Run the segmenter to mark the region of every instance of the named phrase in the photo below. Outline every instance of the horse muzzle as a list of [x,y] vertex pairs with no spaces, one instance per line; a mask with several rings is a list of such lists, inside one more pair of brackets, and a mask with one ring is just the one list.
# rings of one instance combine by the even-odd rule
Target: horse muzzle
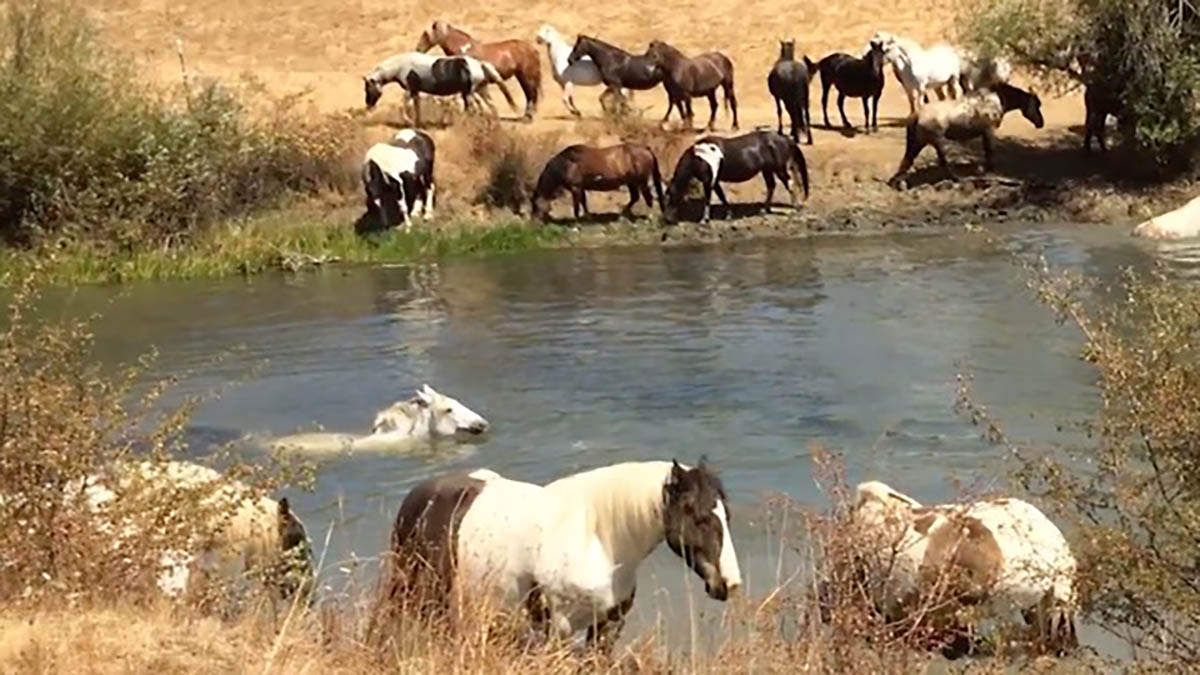
[[735,595],[741,584],[727,584],[723,578],[714,583],[710,583],[706,581],[705,588],[707,595],[714,600],[725,601]]
[[465,433],[476,436],[484,434],[489,428],[489,424],[485,421],[481,421],[462,428],[459,430]]

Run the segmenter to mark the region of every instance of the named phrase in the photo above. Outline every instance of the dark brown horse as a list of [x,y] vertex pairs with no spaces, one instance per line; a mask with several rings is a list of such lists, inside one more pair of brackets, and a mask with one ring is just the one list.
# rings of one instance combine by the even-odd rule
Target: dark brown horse
[[548,202],[565,188],[571,193],[575,218],[588,214],[586,190],[613,191],[627,186],[632,200],[622,209],[625,215],[630,215],[639,198],[639,192],[649,206],[653,204],[650,188],[652,183],[661,208],[663,201],[662,181],[658,161],[652,150],[644,145],[627,143],[603,148],[580,144],[569,146],[548,161],[538,179],[531,201],[533,216],[544,221],[550,212]]
[[689,58],[676,48],[664,42],[656,40],[650,43],[646,55],[663,68],[664,76],[663,82],[670,100],[663,123],[669,118],[672,106],[677,108],[688,127],[692,126],[694,118],[691,101],[695,97],[707,97],[710,104],[710,119],[707,126],[708,130],[714,130],[717,111],[716,88],[723,88],[725,106],[732,112],[732,130],[738,130],[737,102],[734,90],[734,72],[732,60],[720,52],[708,52]]
[[665,78],[664,68],[656,63],[648,54],[634,55],[620,48],[593,37],[581,34],[577,36],[576,43],[568,57],[568,64],[574,64],[584,58],[589,58],[595,63],[608,90],[618,97],[624,106],[628,103],[622,90],[631,92],[651,89],[658,86]]
[[[862,98],[865,121],[864,128],[868,134],[873,127],[878,130],[878,103],[884,87],[885,80],[883,72],[884,52],[881,43],[872,41],[868,51],[861,57],[856,58],[844,53],[834,53],[823,58],[817,64],[822,86],[822,104],[825,126],[831,128],[827,112],[827,105],[830,88],[836,86],[838,93],[837,105],[845,128],[853,129],[845,114],[844,102],[847,97]],[[874,101],[874,116],[868,103]]]
[[479,43],[469,34],[443,21],[434,21],[429,29],[423,32],[416,47],[417,51],[425,52],[436,46],[441,47],[447,56],[467,55],[492,64],[503,79],[516,78],[524,93],[526,100],[524,120],[531,121],[536,110],[541,88],[541,62],[536,46],[524,40],[514,39],[488,43]]

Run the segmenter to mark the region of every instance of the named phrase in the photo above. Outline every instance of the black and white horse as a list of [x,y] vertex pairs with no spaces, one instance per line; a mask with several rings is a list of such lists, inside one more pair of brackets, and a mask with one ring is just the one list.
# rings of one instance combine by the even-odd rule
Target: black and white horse
[[432,217],[435,186],[433,175],[434,142],[427,134],[413,129],[404,129],[397,133],[390,143],[377,143],[368,150],[363,162],[362,175],[368,213],[377,219],[385,227],[391,227],[402,220],[407,231],[411,226],[411,215],[419,209],[423,218]]

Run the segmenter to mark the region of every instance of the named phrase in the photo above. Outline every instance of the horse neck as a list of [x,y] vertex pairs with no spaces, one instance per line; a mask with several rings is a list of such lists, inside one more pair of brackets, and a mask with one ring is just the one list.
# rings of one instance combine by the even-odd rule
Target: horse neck
[[557,70],[561,64],[561,69],[565,69],[568,65],[567,60],[573,48],[564,41],[559,33],[555,32],[550,35],[550,39],[547,42],[548,52],[552,63]]
[[1001,103],[1003,114],[1013,110],[1022,110],[1029,97],[1026,92],[1005,83],[1000,83],[994,90],[999,98]]
[[472,39],[469,34],[459,29],[449,25],[441,40],[442,46],[457,54],[464,53],[472,44]]
[[582,510],[583,514],[584,540],[598,540],[616,564],[635,565],[647,556],[664,538],[662,489],[671,466],[669,462],[630,462],[601,468],[567,477],[548,484],[545,488],[560,499]]

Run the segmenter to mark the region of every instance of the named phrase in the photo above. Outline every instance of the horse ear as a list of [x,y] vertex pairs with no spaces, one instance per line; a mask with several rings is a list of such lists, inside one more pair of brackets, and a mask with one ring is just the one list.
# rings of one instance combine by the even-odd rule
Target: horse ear
[[416,391],[416,398],[419,403],[424,406],[428,406],[432,404],[433,397],[431,393],[432,391],[426,383],[422,388]]
[[278,515],[281,520],[288,518],[291,514],[289,501],[285,496],[278,501]]

